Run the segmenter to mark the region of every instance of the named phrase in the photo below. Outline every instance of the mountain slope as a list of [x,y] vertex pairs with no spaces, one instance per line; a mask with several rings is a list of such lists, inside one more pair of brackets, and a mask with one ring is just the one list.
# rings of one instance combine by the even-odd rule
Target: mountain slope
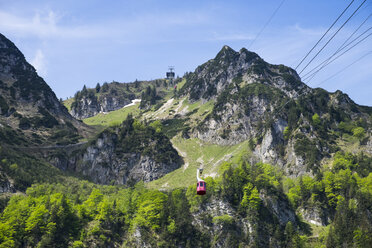
[[[0,138],[6,143],[11,143],[19,145],[35,144],[37,145],[51,143],[73,143],[77,142],[81,134],[85,136],[87,131],[89,132],[90,128],[77,121],[69,114],[67,110],[58,100],[54,93],[41,77],[38,76],[35,70],[25,59],[22,53],[18,50],[16,46],[4,36],[0,33],[0,123],[2,127]],[[8,138],[6,133],[9,129],[13,129],[13,134],[19,138]]]
[[23,192],[34,183],[41,182],[56,182],[67,175],[43,160],[46,151],[43,147],[61,146],[76,143],[84,137],[91,135],[93,129],[74,119],[57,99],[54,93],[42,78],[38,76],[35,70],[25,59],[23,55],[14,44],[0,33],[0,162],[1,189],[4,193],[21,191]]

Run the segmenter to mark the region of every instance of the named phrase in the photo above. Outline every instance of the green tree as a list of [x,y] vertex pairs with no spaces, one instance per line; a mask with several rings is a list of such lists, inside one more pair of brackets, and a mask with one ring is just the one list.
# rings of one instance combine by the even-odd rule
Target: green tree
[[256,187],[255,186],[252,190],[252,191],[249,197],[249,204],[250,208],[254,211],[258,211],[261,201],[260,196],[259,198],[259,193]]
[[102,93],[107,92],[108,92],[109,88],[109,86],[107,82],[105,82],[102,86],[100,90]]
[[84,95],[88,92],[86,91],[88,91],[86,86],[84,83],[84,85],[81,92],[83,96]]
[[41,238],[47,225],[48,211],[45,206],[46,205],[40,204],[35,207],[32,212],[30,216],[27,220],[25,224],[25,230],[31,237],[32,241],[31,245],[35,245]]
[[98,214],[98,210],[99,204],[103,199],[104,197],[100,190],[98,189],[93,189],[88,199],[82,204],[82,208],[79,209],[80,213],[80,214],[89,216],[92,220]]
[[315,126],[319,126],[321,123],[319,115],[316,113],[312,116],[312,121]]
[[353,136],[359,139],[360,142],[365,136],[366,135],[365,130],[363,127],[357,127],[352,130],[353,134]]
[[134,222],[135,223],[140,226],[151,228],[152,230],[156,230],[160,227],[160,223],[162,215],[163,206],[167,198],[165,194],[158,191],[150,191],[141,196],[141,198]]
[[149,125],[158,133],[160,133],[162,130],[162,125],[160,120],[157,120],[153,122]]
[[97,94],[98,92],[99,94],[101,87],[99,83],[98,82],[95,88]]
[[15,243],[13,239],[13,236],[16,231],[7,223],[0,223],[0,248],[10,247],[14,247],[15,245]]
[[284,128],[283,132],[283,136],[285,140],[288,140],[289,138],[290,133],[290,129],[288,125],[287,127]]

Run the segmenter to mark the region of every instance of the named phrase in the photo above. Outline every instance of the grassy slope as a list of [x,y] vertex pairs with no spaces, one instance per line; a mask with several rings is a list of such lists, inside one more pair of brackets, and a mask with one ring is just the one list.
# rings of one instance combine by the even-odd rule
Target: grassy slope
[[119,124],[123,122],[127,117],[130,112],[133,116],[137,116],[140,112],[139,107],[139,102],[135,105],[121,108],[121,109],[104,114],[105,113],[100,113],[97,115],[83,120],[84,123],[90,125],[97,125],[110,126]]
[[232,157],[238,157],[246,151],[249,143],[245,142],[232,146],[221,146],[213,144],[208,144],[196,138],[184,139],[178,135],[171,140],[173,145],[184,159],[185,164],[180,168],[172,172],[157,180],[151,182],[146,185],[150,188],[159,189],[164,189],[183,188],[196,183],[196,174],[197,168],[204,168],[204,177],[210,176],[214,177],[218,174],[218,170],[221,164],[225,161],[231,160]]
[[[182,138],[180,133],[171,139],[173,145],[184,159],[185,164],[180,168],[172,172],[157,180],[151,182],[146,185],[150,188],[159,189],[169,189],[181,187],[181,188],[186,187],[196,182],[196,172],[197,168],[204,168],[204,176],[211,176],[213,177],[218,174],[219,167],[222,163],[247,151],[248,146],[247,141],[233,146],[221,146],[213,144],[208,144],[196,138],[186,139]],[[187,99],[188,98],[176,99],[171,98],[160,108],[156,111],[145,113],[144,118],[149,119],[154,119],[158,118],[163,119],[171,117],[181,113],[185,114],[190,113],[188,123],[191,126],[196,126],[206,115],[212,111],[214,103],[213,100],[203,104],[201,102],[189,103]]]
[[212,100],[203,104],[200,101],[192,103],[188,103],[187,97],[180,99],[175,99],[169,97],[159,109],[155,110],[149,111],[143,114],[142,118],[147,120],[156,119],[164,119],[171,118],[178,114],[184,115],[188,113],[193,113],[187,117],[191,120],[189,122],[191,126],[196,126],[198,122],[202,120],[206,115],[212,111],[214,103]]

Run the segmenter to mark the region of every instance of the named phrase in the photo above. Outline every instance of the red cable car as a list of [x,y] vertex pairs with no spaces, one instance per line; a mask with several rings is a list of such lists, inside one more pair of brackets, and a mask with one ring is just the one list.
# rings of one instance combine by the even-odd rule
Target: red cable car
[[203,169],[198,169],[197,172],[197,194],[200,195],[205,195],[206,193],[206,182],[203,180],[199,178],[199,172],[201,176]]
[[206,194],[206,185],[205,181],[201,180],[202,181],[198,181],[197,184],[197,193],[198,195],[202,195]]

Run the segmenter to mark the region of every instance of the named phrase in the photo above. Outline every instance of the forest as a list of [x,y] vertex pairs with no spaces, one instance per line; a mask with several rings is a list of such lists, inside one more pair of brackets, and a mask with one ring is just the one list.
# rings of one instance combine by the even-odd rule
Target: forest
[[[142,242],[158,247],[209,247],[222,241],[229,247],[243,247],[247,245],[257,247],[325,247],[368,247],[372,242],[372,229],[365,217],[371,210],[372,202],[372,186],[371,159],[363,154],[354,155],[339,152],[329,170],[325,169],[315,178],[305,176],[294,179],[286,177],[276,168],[268,164],[260,163],[252,166],[243,157],[235,164],[227,162],[221,166],[221,176],[214,179],[210,177],[205,178],[208,188],[206,196],[196,195],[196,186],[165,191],[147,189],[142,181],[131,187],[99,185],[69,177],[58,183],[47,183],[35,184],[28,188],[25,194],[19,193],[11,197],[0,218],[0,247],[92,247],[130,247],[137,246],[136,236],[140,234]],[[268,198],[288,202],[288,207],[293,210],[315,207],[321,209],[326,218],[331,224],[321,230],[317,239],[311,238],[312,227],[301,219],[301,214],[297,214],[294,223],[290,221],[281,227],[280,220],[268,210],[263,201],[263,195]],[[234,210],[234,214],[217,216],[205,209],[215,200],[221,201],[227,204]],[[251,223],[252,227],[250,234],[244,232],[240,225],[241,221]],[[202,228],[193,222],[198,214],[204,224]],[[208,227],[219,227],[218,234],[208,232]],[[269,236],[273,237],[269,241],[264,239]]]

